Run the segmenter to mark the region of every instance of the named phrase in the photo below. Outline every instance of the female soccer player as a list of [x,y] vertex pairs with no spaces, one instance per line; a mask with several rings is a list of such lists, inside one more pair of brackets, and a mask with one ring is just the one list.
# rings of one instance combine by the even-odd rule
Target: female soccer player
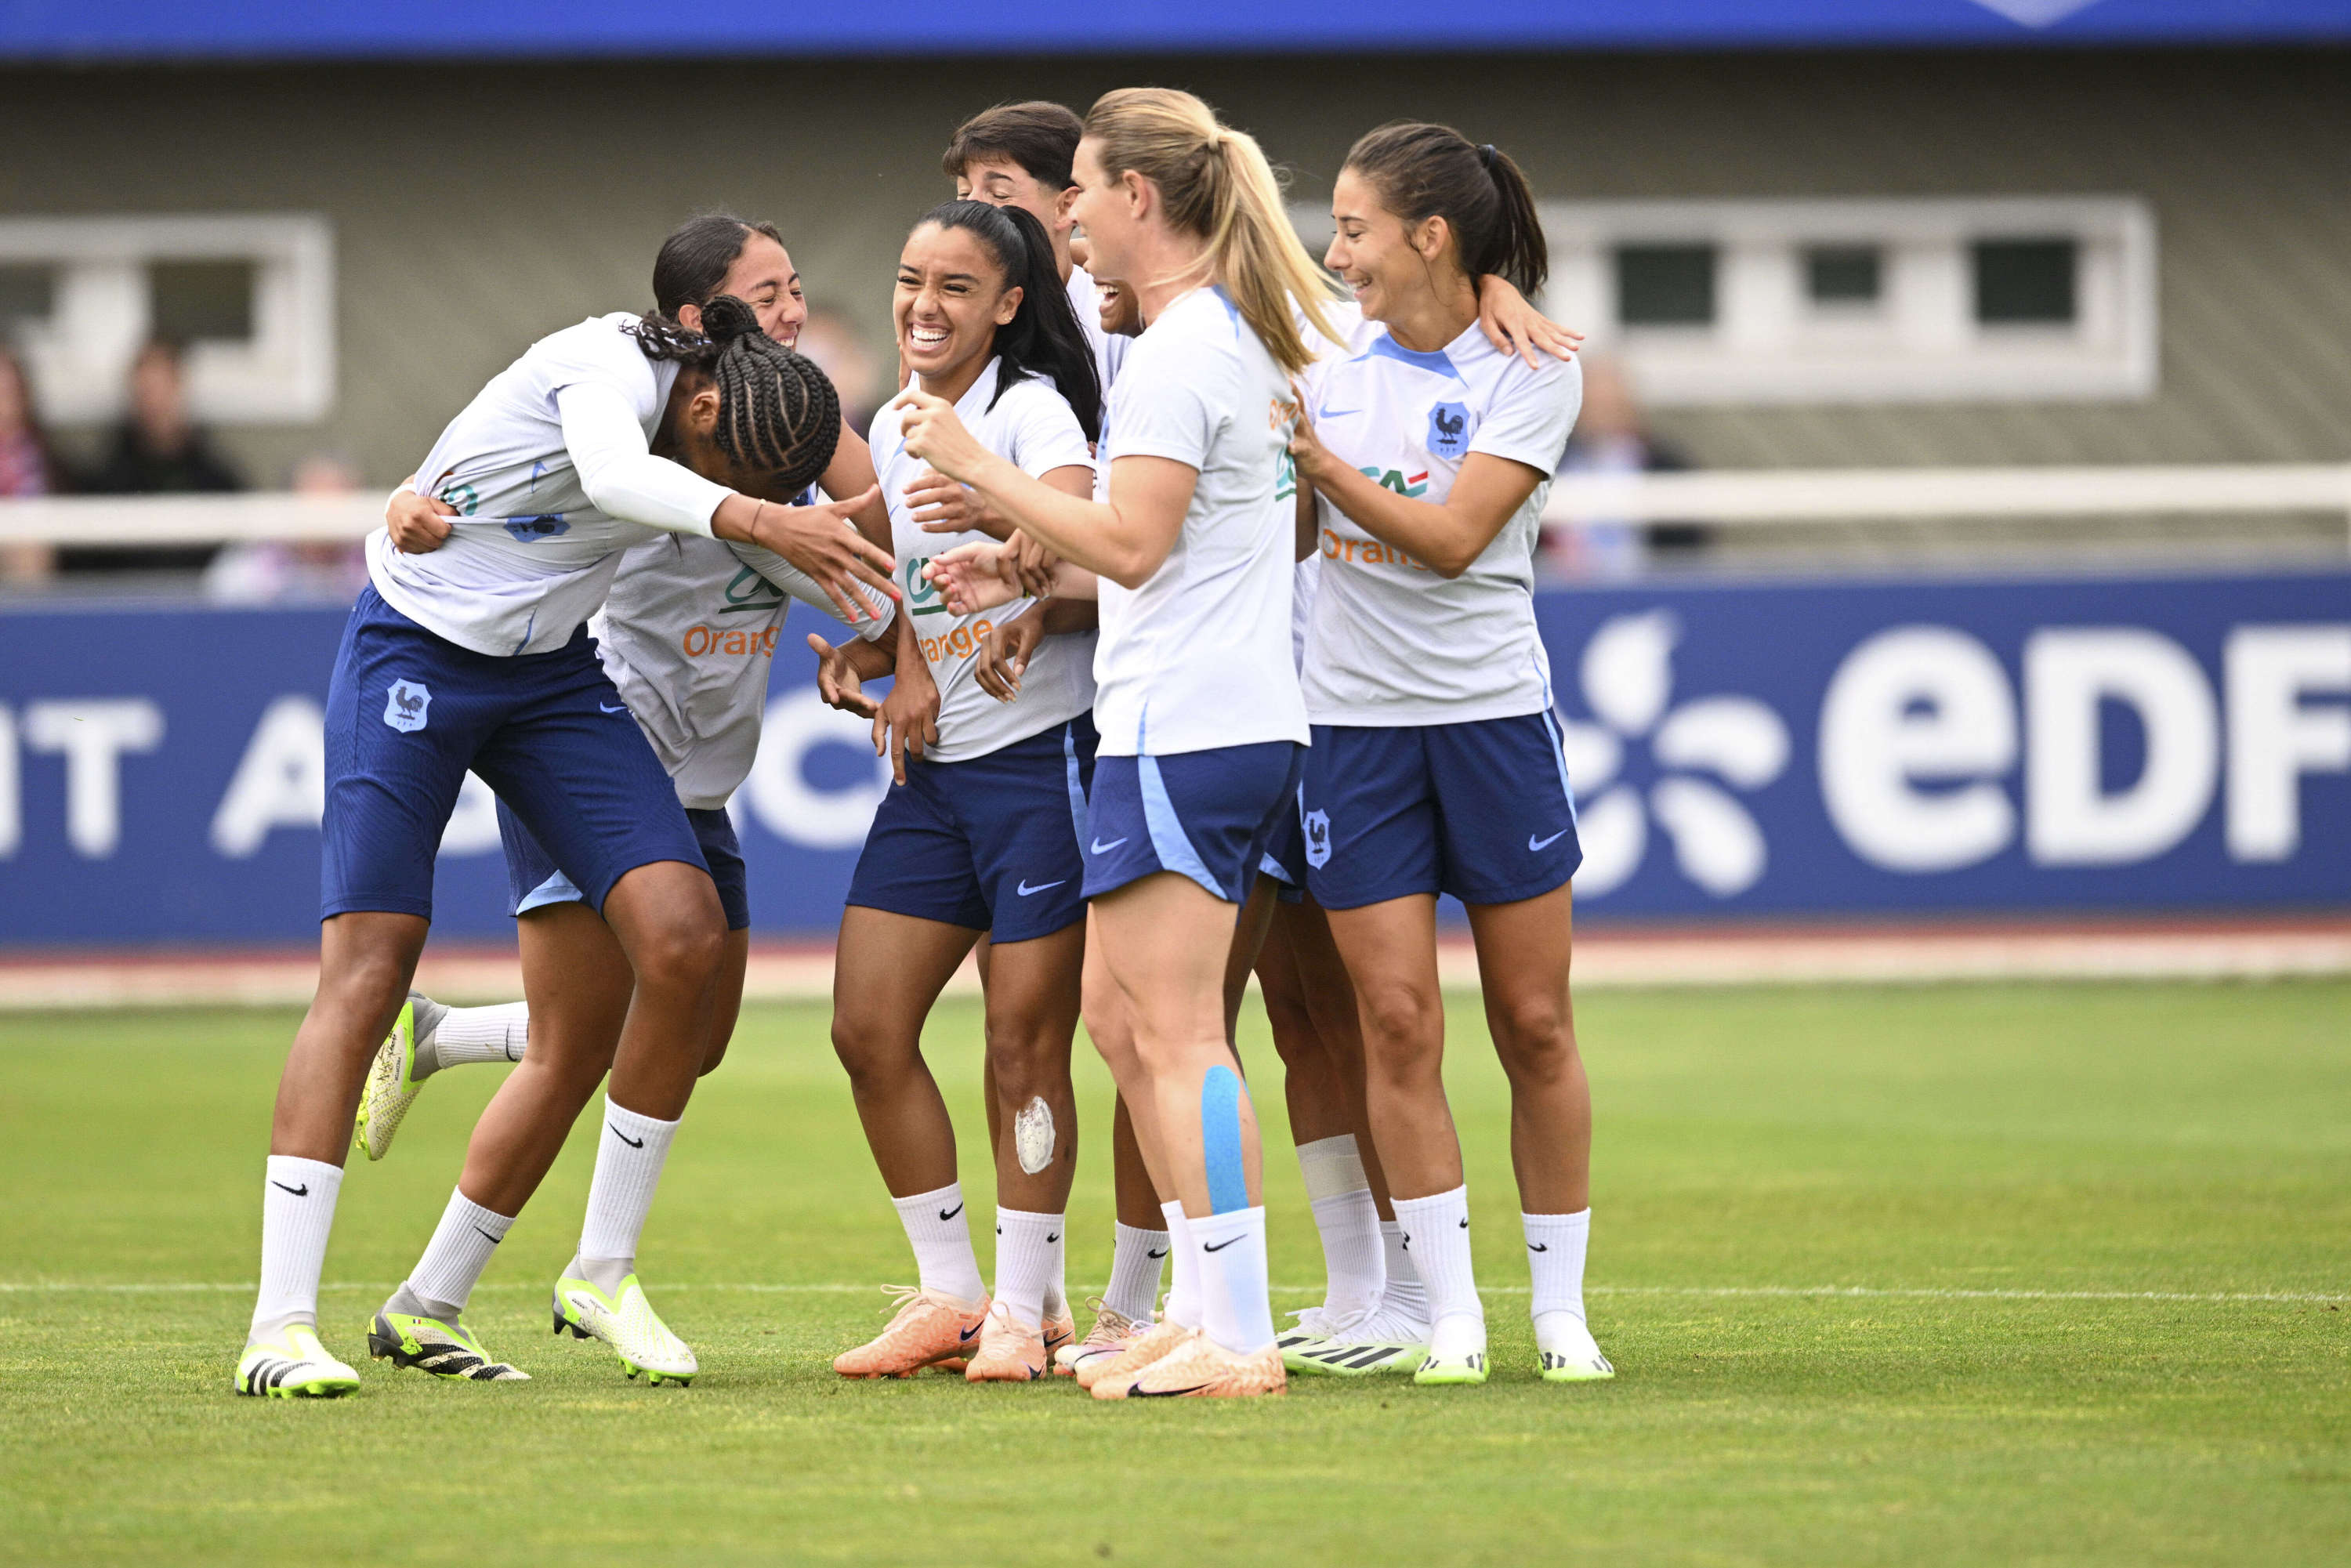
[[[633,1241],[704,1053],[725,917],[690,824],[651,748],[599,666],[583,623],[606,596],[623,549],[658,531],[705,533],[777,549],[854,616],[856,583],[889,590],[889,559],[841,525],[866,497],[811,507],[777,507],[759,493],[799,491],[830,458],[839,417],[744,310],[723,341],[622,314],[591,319],[543,340],[486,387],[444,432],[418,474],[461,514],[444,548],[427,557],[399,553],[381,534],[369,541],[371,578],[345,632],[329,695],[321,979],[281,1081],[265,1193],[262,1287],[235,1385],[243,1393],[335,1395],[358,1385],[316,1336],[316,1291],[362,1077],[403,998],[429,925],[434,851],[469,768],[491,784],[611,925],[637,981],[611,1077],[611,1145],[601,1155],[581,1252],[589,1271],[628,1260],[611,1244]],[[628,1354],[659,1323],[631,1273],[590,1280],[585,1325]]]
[[1234,917],[1297,785],[1305,727],[1288,649],[1293,527],[1284,448],[1295,408],[1288,381],[1311,357],[1291,309],[1294,298],[1314,330],[1332,335],[1318,304],[1327,286],[1290,230],[1270,171],[1253,140],[1221,125],[1197,98],[1165,89],[1121,89],[1095,103],[1077,157],[1074,214],[1103,273],[1131,285],[1149,326],[1127,353],[1108,416],[1109,498],[1100,504],[1041,486],[975,440],[946,401],[915,388],[901,395],[906,450],[974,489],[1028,538],[1102,579],[1095,716],[1102,746],[1088,802],[1085,893],[1092,904],[1084,989],[1085,1020],[1129,1103],[1156,1185],[1179,1197],[1169,1211],[1182,1287],[1186,1252],[1198,1273],[1201,1324],[1162,1323],[1092,1378],[1098,1396],[1265,1394],[1285,1386],[1268,1303],[1256,1121],[1226,1038],[1225,977]]
[[[963,1355],[970,1381],[1032,1380],[1048,1372],[1047,1292],[1056,1285],[1077,1131],[1069,1065],[1084,952],[1079,813],[1094,758],[1090,637],[1050,636],[1029,657],[1015,701],[1003,703],[977,678],[994,626],[987,615],[956,616],[921,576],[930,556],[982,534],[941,535],[918,524],[927,465],[905,450],[896,404],[877,414],[872,432],[917,649],[941,694],[935,734],[917,756],[898,758],[898,779],[878,810],[848,894],[837,954],[833,1035],[873,1152],[916,1257],[919,1281],[879,1336],[835,1360],[843,1376],[899,1376]],[[956,409],[988,453],[1055,494],[1091,495],[1101,410],[1093,359],[1061,286],[1047,233],[1025,210],[960,199],[932,210],[913,230],[900,261],[893,305],[900,350],[921,392]],[[977,1269],[946,1108],[921,1054],[921,1028],[940,990],[984,932],[992,940],[987,983],[987,1047],[998,1116],[998,1284],[992,1307]],[[826,653],[835,692],[887,670],[870,649]]]
[[1407,1246],[1429,1291],[1430,1338],[1416,1383],[1482,1383],[1487,1374],[1485,1322],[1471,1271],[1469,1218],[1459,1153],[1442,1083],[1443,1011],[1436,963],[1436,897],[1450,892],[1467,904],[1481,965],[1488,1020],[1513,1092],[1513,1138],[1542,1376],[1558,1382],[1613,1375],[1584,1324],[1581,1281],[1588,1224],[1589,1090],[1573,1033],[1569,992],[1572,874],[1582,859],[1543,651],[1531,610],[1531,559],[1542,503],[1581,401],[1576,367],[1524,363],[1496,351],[1476,328],[1478,276],[1496,272],[1531,294],[1542,284],[1547,256],[1531,192],[1512,160],[1440,126],[1397,122],[1367,134],[1352,150],[1333,190],[1334,238],[1326,259],[1380,330],[1354,357],[1317,367],[1292,447],[1302,479],[1319,494],[1322,576],[1301,677],[1314,728],[1303,793],[1310,885],[1354,981],[1368,1063],[1367,1112]]
[[[466,1172],[418,1267],[378,1314],[370,1341],[374,1354],[444,1376],[504,1376],[457,1317],[511,1217],[465,1196],[517,1186],[508,1163],[538,1156],[509,1147],[523,1127],[552,1128],[551,1153],[610,1063],[632,994],[627,960],[610,930],[508,808],[499,809],[528,1001],[490,1008],[450,1009],[413,995],[378,1056],[360,1103],[356,1141],[381,1159],[423,1084],[439,1067],[482,1061],[526,1062],[511,1098],[504,1090],[477,1131]],[[723,1057],[739,1007],[750,924],[743,862],[726,805],[755,759],[771,659],[790,596],[831,609],[820,588],[771,552],[715,539],[665,535],[624,556],[610,598],[590,626],[601,663],[669,773],[718,888],[728,932],[701,1071],[708,1073]],[[665,242],[653,272],[657,315],[701,326],[716,296],[741,288],[761,301],[753,308],[768,339],[783,341],[798,332],[796,277],[771,226],[708,214],[686,223]],[[446,530],[423,497],[397,495],[386,519],[394,545],[421,554],[437,548]],[[825,467],[829,482],[872,486],[862,440]],[[886,619],[859,628],[868,638],[896,630]],[[576,1333],[558,1291],[558,1322]]]

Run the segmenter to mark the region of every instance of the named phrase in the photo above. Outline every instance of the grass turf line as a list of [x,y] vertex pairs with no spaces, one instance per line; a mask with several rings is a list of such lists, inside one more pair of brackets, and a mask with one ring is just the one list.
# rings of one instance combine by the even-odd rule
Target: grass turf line
[[[1595,994],[1579,1010],[1600,1112],[1592,1314],[1619,1381],[1564,1389],[1534,1381],[1508,1162],[1506,1099],[1474,1006],[1454,1010],[1451,1072],[1494,1333],[1495,1381],[1478,1391],[1301,1379],[1285,1401],[1095,1408],[1069,1385],[842,1385],[826,1363],[882,1321],[880,1293],[717,1288],[906,1280],[912,1272],[814,1009],[754,1009],[682,1133],[646,1241],[645,1277],[706,1368],[691,1391],[628,1385],[603,1347],[549,1339],[542,1295],[575,1241],[593,1141],[577,1138],[498,1257],[473,1314],[493,1350],[535,1375],[528,1386],[449,1385],[363,1361],[368,1290],[329,1290],[322,1328],[367,1380],[360,1396],[326,1406],[236,1400],[226,1385],[249,1301],[232,1291],[0,1291],[0,1537],[16,1561],[478,1562],[628,1553],[643,1561],[1547,1562],[1583,1550],[1658,1563],[2327,1562],[2351,1529],[2351,1321],[2339,1301],[2351,1219],[2351,985],[2259,986],[2068,986]],[[254,1273],[260,1157],[288,1014],[0,1018],[0,1176],[11,1195],[0,1281],[97,1284],[228,1283]],[[496,1068],[436,1080],[381,1166],[356,1161],[342,1197],[329,1281],[396,1281],[432,1231]],[[1314,1281],[1320,1258],[1285,1142],[1273,1052],[1252,1018],[1243,1052],[1259,1077],[1275,1279]],[[1071,1219],[1072,1287],[1102,1279],[1110,1234],[1104,1076],[1081,1061],[1085,1140]],[[956,1116],[985,1261],[989,1185],[979,1145],[976,1009],[951,1007],[934,1022],[931,1056]]]

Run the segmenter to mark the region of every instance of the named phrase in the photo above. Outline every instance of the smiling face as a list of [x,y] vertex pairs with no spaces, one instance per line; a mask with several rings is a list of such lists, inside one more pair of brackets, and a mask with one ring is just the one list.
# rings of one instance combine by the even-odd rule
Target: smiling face
[[[765,234],[751,232],[716,292],[735,296],[751,305],[764,335],[788,348],[794,347],[808,316],[808,307],[798,274],[785,247]],[[689,304],[677,311],[680,323],[692,330],[701,330],[701,310]]]
[[1353,293],[1367,319],[1392,322],[1433,290],[1447,271],[1458,271],[1448,225],[1438,216],[1410,225],[1383,206],[1374,185],[1351,168],[1342,171],[1334,186],[1332,204],[1334,234],[1324,260]]
[[994,205],[1019,207],[1036,217],[1050,235],[1063,233],[1071,225],[1071,209],[1075,189],[1052,190],[1008,157],[971,161],[955,178],[957,198],[983,201]]
[[926,223],[914,229],[902,254],[893,301],[893,316],[900,350],[909,367],[931,389],[956,381],[965,371],[975,371],[992,350],[995,329],[1013,320],[1022,297],[1021,288],[1008,286],[993,253],[970,230]]

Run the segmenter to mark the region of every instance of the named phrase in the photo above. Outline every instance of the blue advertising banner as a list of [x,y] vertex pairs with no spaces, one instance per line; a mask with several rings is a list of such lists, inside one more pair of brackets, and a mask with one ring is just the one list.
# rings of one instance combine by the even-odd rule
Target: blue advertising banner
[[724,0],[686,9],[643,0],[381,0],[360,6],[314,0],[0,0],[0,58],[308,58],[708,55],[712,56],[1252,50],[1512,49],[1781,46],[1947,46],[2287,41],[2351,37],[2351,7],[2343,0],[1479,0],[1471,5],[1431,5],[1416,0],[1198,0],[1187,5],[1038,0],[1017,5],[974,5],[967,0],[902,0],[892,7],[781,7]]
[[[1581,918],[1664,920],[2279,911],[2351,907],[2351,571],[1955,580],[1672,581],[1545,592],[1538,597],[1587,859],[1577,883]],[[329,610],[219,611],[122,605],[0,612],[0,947],[303,942],[315,931],[323,765],[320,706],[343,616]],[[772,936],[830,935],[885,771],[872,756],[864,724],[822,707],[807,650],[788,634],[775,654],[766,732],[757,767],[734,805],[750,868],[755,929]],[[505,936],[505,883],[488,790],[474,783],[444,840],[436,884],[436,930],[458,937]]]

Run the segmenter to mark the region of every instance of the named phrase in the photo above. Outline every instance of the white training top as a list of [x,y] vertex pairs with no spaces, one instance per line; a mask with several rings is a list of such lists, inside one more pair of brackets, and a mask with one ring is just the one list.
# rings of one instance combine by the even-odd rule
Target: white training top
[[1202,287],[1177,299],[1133,343],[1113,392],[1104,466],[1126,456],[1162,456],[1197,469],[1197,481],[1172,552],[1140,587],[1131,591],[1102,579],[1095,715],[1102,755],[1165,755],[1279,740],[1307,741],[1306,716],[1289,652],[1295,528],[1294,481],[1287,457],[1288,431],[1295,411],[1287,377],[1220,290]]
[[377,591],[396,610],[453,643],[497,657],[560,648],[603,601],[622,552],[663,530],[709,535],[712,517],[728,490],[648,451],[679,367],[648,360],[627,330],[638,318],[616,313],[587,320],[541,339],[485,387],[448,425],[417,471],[417,489],[457,507],[446,542],[428,555],[402,554],[381,529],[368,538],[369,570]]
[[[757,754],[773,658],[790,601],[797,598],[838,619],[838,612],[818,584],[774,553],[759,547],[674,533],[637,546],[624,553],[605,606],[590,623],[602,664],[674,780],[682,804],[695,810],[722,809],[747,776]],[[895,625],[891,602],[876,593],[885,619],[855,622],[855,634],[872,641]]]
[[1100,389],[1105,401],[1134,340],[1126,336],[1108,334],[1102,329],[1099,304],[1099,286],[1085,268],[1073,266],[1067,287],[1071,305],[1095,360]]
[[[873,419],[869,440],[892,524],[905,607],[940,695],[939,743],[925,747],[925,757],[940,763],[969,760],[1035,735],[1086,711],[1094,702],[1092,632],[1041,638],[1029,660],[1016,701],[1003,703],[980,687],[972,671],[993,627],[1019,616],[1034,601],[1024,597],[984,612],[957,616],[920,573],[930,558],[966,544],[990,540],[983,532],[927,533],[914,521],[905,491],[929,465],[904,452],[900,409],[886,405]],[[997,392],[1001,361],[993,358],[955,407],[959,419],[982,444],[1035,477],[1062,467],[1092,468],[1088,443],[1074,413],[1050,380],[1028,376]]]
[[1552,704],[1549,666],[1531,609],[1532,560],[1547,492],[1582,402],[1581,366],[1545,358],[1537,369],[1495,349],[1475,324],[1439,352],[1404,350],[1383,329],[1357,354],[1311,366],[1305,382],[1319,437],[1332,454],[1400,495],[1443,503],[1468,455],[1483,452],[1535,468],[1543,478],[1467,571],[1449,582],[1406,554],[1377,540],[1318,495],[1322,578],[1301,677],[1313,723],[1375,727],[1470,722],[1546,711]]

